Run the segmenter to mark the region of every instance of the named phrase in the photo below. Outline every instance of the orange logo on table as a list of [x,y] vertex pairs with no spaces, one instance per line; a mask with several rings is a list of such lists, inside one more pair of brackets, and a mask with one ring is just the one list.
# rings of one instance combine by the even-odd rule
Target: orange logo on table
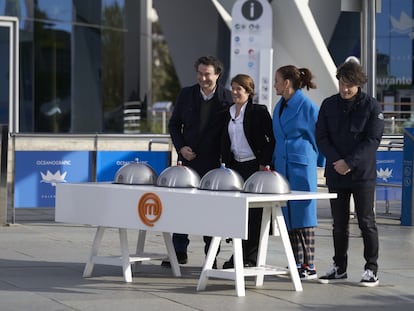
[[160,198],[156,194],[152,193],[145,193],[140,199],[138,205],[138,213],[139,217],[144,224],[148,226],[152,227],[156,221],[158,221],[162,213],[162,204]]

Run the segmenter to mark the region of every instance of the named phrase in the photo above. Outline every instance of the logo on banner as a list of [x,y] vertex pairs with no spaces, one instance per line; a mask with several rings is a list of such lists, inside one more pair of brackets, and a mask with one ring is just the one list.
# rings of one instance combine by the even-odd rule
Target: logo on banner
[[399,19],[396,18],[392,16],[390,16],[392,27],[391,31],[403,34],[408,34],[408,35],[410,39],[414,39],[413,25],[414,19],[411,18],[405,11],[401,11]]
[[383,168],[379,168],[381,169],[377,170],[377,178],[379,178],[383,180],[384,182],[388,182],[388,179],[392,177],[392,175],[393,169],[387,168],[384,170]]
[[46,173],[40,172],[42,178],[41,183],[48,183],[55,187],[57,183],[66,183],[65,176],[66,178],[67,172],[63,172],[65,173],[61,174],[60,170],[56,171],[53,175],[48,169]]
[[146,193],[140,197],[138,205],[138,213],[139,217],[144,224],[148,226],[152,227],[156,221],[158,221],[161,216],[162,212],[162,204],[159,196],[153,193]]

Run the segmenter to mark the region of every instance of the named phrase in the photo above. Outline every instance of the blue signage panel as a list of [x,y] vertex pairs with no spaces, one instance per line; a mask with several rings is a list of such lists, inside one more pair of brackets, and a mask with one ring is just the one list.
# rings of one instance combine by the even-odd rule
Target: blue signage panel
[[91,157],[91,152],[87,151],[15,151],[15,183],[14,204],[16,208],[24,208],[55,207],[55,187],[57,183],[72,182],[87,182],[91,181]]
[[377,183],[376,200],[395,200],[400,201],[402,197],[402,171],[403,155],[403,151],[377,151]]
[[135,161],[136,158],[141,162],[145,162],[153,168],[158,175],[166,168],[171,165],[171,152],[167,151],[97,151],[96,172],[96,178],[98,182],[104,182],[113,181],[117,170],[125,164]]
[[414,128],[404,128],[404,156],[403,167],[402,198],[401,221],[401,225],[413,226],[413,214],[412,209],[414,208],[413,203],[413,166],[414,144]]

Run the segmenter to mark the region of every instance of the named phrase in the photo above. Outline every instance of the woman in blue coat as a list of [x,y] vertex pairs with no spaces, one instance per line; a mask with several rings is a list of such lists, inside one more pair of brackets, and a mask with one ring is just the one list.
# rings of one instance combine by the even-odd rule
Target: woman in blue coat
[[[301,88],[317,88],[312,81],[313,76],[308,68],[298,68],[292,65],[280,67],[276,72],[274,86],[277,95],[283,96],[276,105],[273,114],[273,127],[276,143],[273,158],[274,169],[288,179],[292,190],[307,191],[317,191],[317,166],[323,166],[324,158],[319,154],[315,139],[315,126],[320,108],[304,95]],[[317,279],[314,261],[315,239],[315,228],[317,224],[317,213],[316,200],[309,200],[305,201],[289,201],[283,211],[299,273],[302,279]]]

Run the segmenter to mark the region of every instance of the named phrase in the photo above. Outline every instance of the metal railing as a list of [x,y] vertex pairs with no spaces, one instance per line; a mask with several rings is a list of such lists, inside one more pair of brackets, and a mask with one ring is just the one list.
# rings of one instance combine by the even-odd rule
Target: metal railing
[[15,181],[14,177],[15,165],[15,153],[19,151],[91,151],[93,155],[92,166],[96,167],[96,153],[99,151],[120,151],[124,150],[147,151],[169,151],[172,155],[172,144],[169,135],[163,134],[57,134],[9,133],[7,128],[1,127],[1,159],[0,166],[1,170],[0,183],[0,225],[11,223],[15,223],[14,192]]
[[402,134],[404,127],[413,127],[414,123],[414,103],[396,102],[392,103],[381,103],[383,111],[384,118],[385,124],[385,134]]

